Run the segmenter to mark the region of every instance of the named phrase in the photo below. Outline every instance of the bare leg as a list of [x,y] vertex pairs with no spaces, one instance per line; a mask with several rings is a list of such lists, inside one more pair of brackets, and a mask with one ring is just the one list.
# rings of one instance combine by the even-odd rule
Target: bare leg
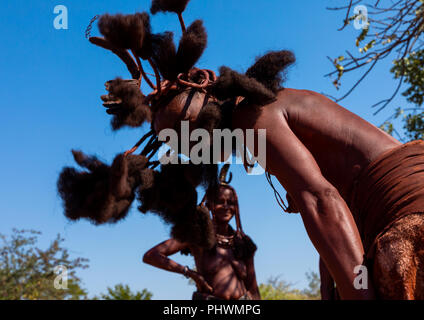
[[320,275],[321,285],[320,289],[321,293],[321,299],[324,300],[340,300],[339,296],[336,289],[334,280],[328,270],[322,258],[321,257],[319,263]]

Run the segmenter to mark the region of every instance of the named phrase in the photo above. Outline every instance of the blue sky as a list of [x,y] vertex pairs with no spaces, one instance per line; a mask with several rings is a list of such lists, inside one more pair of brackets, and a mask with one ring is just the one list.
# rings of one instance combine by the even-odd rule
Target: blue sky
[[[64,218],[60,200],[56,190],[56,181],[62,166],[73,165],[70,149],[77,148],[109,162],[118,153],[131,147],[148,128],[128,129],[113,133],[109,125],[110,118],[104,111],[99,96],[105,93],[103,83],[118,76],[129,77],[125,67],[116,57],[90,44],[84,37],[84,30],[93,15],[104,13],[132,13],[149,9],[150,1],[73,0],[65,1],[3,0],[0,4],[0,31],[1,35],[0,66],[0,91],[2,116],[0,120],[0,144],[2,155],[0,159],[0,212],[1,216],[0,233],[9,234],[13,227],[39,230],[43,232],[40,244],[45,247],[59,232],[66,238],[65,246],[75,255],[90,258],[90,268],[79,273],[91,296],[119,283],[129,284],[135,290],[146,288],[153,292],[155,299],[189,299],[194,288],[181,276],[156,269],[141,262],[142,254],[155,244],[167,239],[169,229],[154,215],[142,215],[133,209],[126,220],[116,225],[96,227],[86,222],[70,223]],[[340,95],[324,75],[332,68],[326,56],[337,57],[347,48],[354,50],[354,37],[358,32],[351,26],[338,33],[344,12],[327,11],[325,7],[337,4],[335,0],[316,1],[276,0],[259,1],[247,0],[218,0],[208,1],[192,0],[184,16],[187,24],[199,18],[204,20],[209,36],[209,45],[198,66],[216,70],[223,64],[244,72],[257,55],[273,49],[292,49],[297,57],[297,64],[291,68],[286,86]],[[257,243],[256,267],[258,282],[265,282],[270,276],[279,276],[301,288],[307,285],[305,272],[318,270],[318,256],[307,236],[299,215],[284,214],[277,204],[264,176],[247,176],[241,166],[233,166],[233,185],[238,192],[244,229]],[[388,95],[395,86],[386,62],[382,64],[342,105],[376,125],[381,124],[390,114],[389,109],[374,117],[369,106]],[[154,31],[179,30],[177,16],[160,14],[152,18]],[[57,30],[53,28],[54,7],[61,4],[68,8],[69,30]],[[185,265],[193,266],[191,259],[176,254],[175,260]],[[391,106],[398,107],[405,101],[398,97]],[[347,89],[353,78],[344,80],[342,88]],[[283,189],[276,183],[283,194]]]

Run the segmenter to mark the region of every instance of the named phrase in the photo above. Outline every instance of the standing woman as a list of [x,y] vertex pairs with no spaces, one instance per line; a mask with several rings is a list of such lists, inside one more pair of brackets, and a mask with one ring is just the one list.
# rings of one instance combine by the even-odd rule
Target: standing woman
[[[207,196],[206,205],[211,212],[216,235],[216,246],[210,250],[203,249],[171,238],[157,245],[145,253],[143,262],[164,270],[181,274],[191,279],[196,283],[197,291],[193,293],[193,300],[259,300],[260,296],[254,268],[254,254],[256,250],[256,246],[250,238],[244,234],[241,226],[237,196],[235,190],[225,180],[228,164],[221,169],[219,190],[215,196]],[[196,266],[196,271],[181,265],[168,257],[178,252],[185,254],[191,254],[194,258]],[[233,230],[229,223],[233,216],[236,216],[237,231]]]

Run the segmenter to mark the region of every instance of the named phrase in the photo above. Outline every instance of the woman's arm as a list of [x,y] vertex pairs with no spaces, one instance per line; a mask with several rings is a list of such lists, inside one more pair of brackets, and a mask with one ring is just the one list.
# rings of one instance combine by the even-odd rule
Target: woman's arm
[[269,123],[278,124],[278,128],[271,126],[267,129],[267,167],[278,179],[282,185],[292,197],[301,214],[305,227],[309,237],[325,263],[332,277],[336,282],[339,293],[343,299],[374,299],[373,288],[356,290],[353,284],[356,276],[354,272],[355,267],[364,263],[364,251],[358,230],[350,210],[338,191],[322,174],[320,169],[313,156],[291,130],[282,113],[280,121],[269,120]]
[[180,242],[174,239],[170,239],[163,242],[152,248],[145,253],[143,257],[143,262],[164,270],[181,274],[185,275],[185,276],[194,280],[198,288],[202,292],[211,293],[213,290],[200,274],[190,269],[179,264],[173,260],[169,259],[168,256],[172,255],[180,251],[188,248],[188,245]]
[[157,245],[146,252],[143,257],[143,262],[164,270],[181,274],[184,274],[185,267],[170,259],[167,257],[187,248],[187,245],[180,242],[174,239],[169,239]]
[[254,265],[254,258],[253,256],[246,261],[247,272],[247,276],[245,281],[245,285],[249,295],[250,295],[253,300],[261,300],[261,298],[259,290],[257,283]]

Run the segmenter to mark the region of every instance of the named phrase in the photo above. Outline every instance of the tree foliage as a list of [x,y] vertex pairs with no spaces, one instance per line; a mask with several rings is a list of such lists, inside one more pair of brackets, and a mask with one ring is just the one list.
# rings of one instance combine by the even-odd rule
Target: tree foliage
[[[71,299],[78,300],[87,298],[87,293],[81,286],[81,279],[76,276],[76,270],[87,268],[87,259],[81,258],[71,259],[69,255],[68,250],[62,247],[63,240],[59,234],[45,251],[37,247],[38,238],[41,233],[33,230],[21,230],[13,229],[12,234],[8,237],[2,234],[0,236],[2,243],[0,250],[0,300],[56,300]],[[65,266],[67,269],[67,289],[56,289],[54,284],[55,280],[58,276],[53,269],[58,266]]]
[[394,60],[394,67],[390,70],[394,75],[396,79],[403,77],[404,83],[408,83],[408,88],[401,94],[406,97],[408,101],[416,105],[416,106],[420,106],[423,104],[424,96],[424,50],[420,50],[417,52],[412,52],[409,56],[399,60]]
[[321,283],[320,278],[318,274],[314,272],[307,272],[306,275],[308,282],[308,286],[307,288],[303,290],[303,294],[307,296],[310,300],[314,300],[321,299],[320,288]]
[[107,293],[105,294],[101,294],[101,299],[106,300],[151,300],[153,294],[146,289],[144,289],[140,292],[141,291],[132,292],[129,286],[121,284],[117,284],[112,288],[108,287],[107,289]]
[[[86,290],[82,288],[82,281],[76,274],[77,270],[88,268],[88,259],[80,258],[71,259],[67,249],[62,247],[63,239],[59,234],[46,250],[40,249],[37,245],[41,232],[30,230],[21,230],[13,229],[10,236],[0,234],[2,245],[0,249],[0,300],[72,300],[89,299]],[[148,300],[152,299],[152,293],[145,289],[140,292],[132,292],[128,285],[117,284],[112,288],[108,287],[106,293],[91,299],[118,300]],[[61,274],[55,273],[55,267],[62,266],[66,267],[67,277],[66,289],[57,289],[57,284],[66,284],[57,277]]]
[[293,288],[293,284],[280,279],[279,277],[272,277],[264,284],[259,284],[259,289],[262,300],[317,300],[321,299],[320,292],[320,280],[318,274],[311,272],[306,274],[306,276],[309,282],[308,288],[301,290]]
[[337,89],[341,86],[341,80],[343,76],[354,71],[360,72],[360,76],[353,86],[342,97],[333,99],[338,102],[350,95],[375,67],[379,63],[387,58],[392,60],[393,66],[390,70],[398,84],[389,97],[379,101],[372,106],[375,110],[374,114],[378,113],[391,103],[398,93],[403,90],[402,95],[406,97],[407,101],[415,105],[411,108],[398,108],[380,127],[391,134],[396,133],[401,140],[405,140],[393,126],[393,121],[401,116],[406,139],[423,139],[423,113],[421,109],[424,99],[424,43],[422,38],[424,30],[424,0],[374,0],[372,4],[361,0],[345,0],[345,6],[328,9],[333,10],[343,10],[346,14],[341,30],[350,25],[356,20],[366,18],[363,14],[354,9],[363,4],[367,9],[367,19],[370,24],[359,30],[355,42],[358,52],[354,53],[347,50],[345,55],[341,55],[334,59],[330,59],[335,69],[326,76],[333,77],[333,83]]

